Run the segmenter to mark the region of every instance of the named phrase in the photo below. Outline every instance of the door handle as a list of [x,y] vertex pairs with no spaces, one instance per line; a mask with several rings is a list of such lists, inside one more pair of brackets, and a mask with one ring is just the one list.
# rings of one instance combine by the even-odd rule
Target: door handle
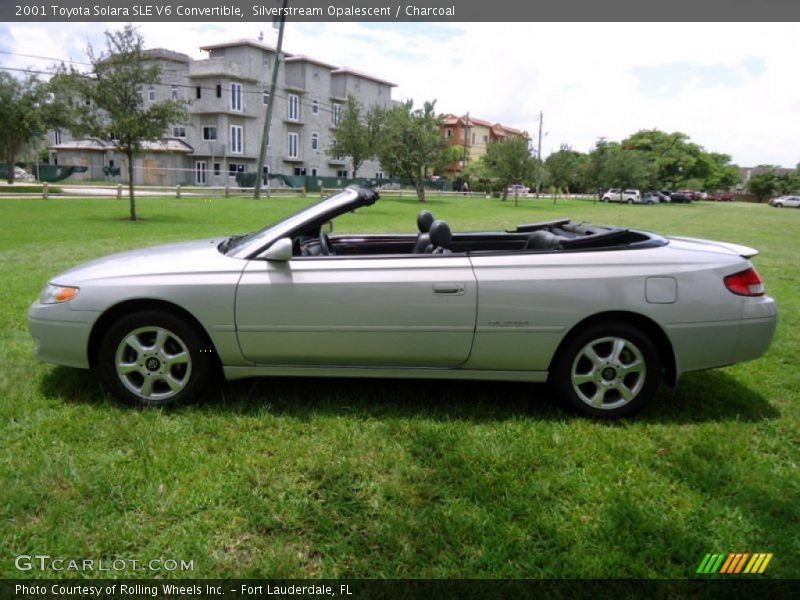
[[433,293],[437,295],[464,295],[465,291],[465,287],[464,284],[458,283],[438,283],[433,285]]

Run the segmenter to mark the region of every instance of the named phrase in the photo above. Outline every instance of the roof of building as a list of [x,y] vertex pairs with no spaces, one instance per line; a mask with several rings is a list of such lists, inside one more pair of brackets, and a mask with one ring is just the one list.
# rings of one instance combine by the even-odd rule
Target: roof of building
[[397,87],[397,84],[388,81],[353,69],[348,67],[341,67],[332,72],[333,75],[351,75],[362,78],[370,80],[392,87]]
[[[118,149],[116,144],[110,141],[106,141],[95,138],[85,138],[83,139],[77,139],[50,146],[50,150],[75,150],[106,151]],[[142,143],[142,150],[153,152],[177,152],[190,153],[195,150],[188,144],[180,139],[172,138],[167,138],[159,141],[146,141]]]
[[[253,39],[242,38],[234,40],[202,46],[201,45],[200,50],[207,51],[217,49],[241,46],[249,46],[275,53],[277,51],[275,47]],[[281,53],[286,57],[291,57],[292,54],[285,52]]]
[[443,116],[443,124],[446,126],[452,126],[457,125],[470,126],[477,125],[487,127],[491,129],[492,133],[498,137],[505,137],[509,135],[529,137],[528,132],[497,123],[492,124],[491,122],[478,118],[465,115],[460,116],[451,114],[448,114]]
[[143,50],[143,54],[148,58],[156,58],[174,61],[175,62],[188,63],[192,60],[189,55],[163,48],[152,48]]
[[305,62],[314,64],[328,68],[332,70],[338,69],[338,67],[325,62],[306,55],[297,54],[286,58],[284,61],[288,63],[293,62]]

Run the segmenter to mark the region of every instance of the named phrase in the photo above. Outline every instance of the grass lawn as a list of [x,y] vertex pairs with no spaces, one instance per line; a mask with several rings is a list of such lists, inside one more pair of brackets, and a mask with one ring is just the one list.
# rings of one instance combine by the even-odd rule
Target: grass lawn
[[[583,201],[521,200],[519,207],[498,200],[432,197],[426,207],[458,230],[498,228],[564,216],[673,234],[723,239],[761,249],[755,263],[780,308],[780,325],[771,351],[759,361],[686,376],[674,390],[663,387],[655,403],[636,419],[607,425],[563,413],[545,386],[505,383],[324,379],[271,379],[224,384],[204,404],[172,410],[129,410],[106,396],[91,373],[38,364],[26,328],[25,311],[49,277],[79,262],[108,253],[155,243],[248,231],[298,208],[312,199],[139,199],[140,223],[126,222],[126,199],[0,199],[0,278],[7,293],[0,309],[0,540],[0,577],[44,577],[54,573],[15,570],[14,556],[40,554],[66,558],[194,560],[194,572],[156,572],[164,577],[527,577],[692,577],[705,553],[774,552],[764,577],[800,578],[800,369],[800,211],[739,203],[645,206],[606,205]],[[386,199],[337,221],[338,231],[412,231],[420,204],[410,199]],[[131,577],[155,574],[126,571]]]

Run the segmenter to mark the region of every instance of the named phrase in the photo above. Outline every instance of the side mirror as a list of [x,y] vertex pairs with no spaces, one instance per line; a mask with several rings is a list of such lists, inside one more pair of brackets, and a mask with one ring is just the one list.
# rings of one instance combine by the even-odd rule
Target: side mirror
[[292,258],[293,248],[293,243],[289,237],[278,239],[264,254],[264,259],[272,261],[288,261]]

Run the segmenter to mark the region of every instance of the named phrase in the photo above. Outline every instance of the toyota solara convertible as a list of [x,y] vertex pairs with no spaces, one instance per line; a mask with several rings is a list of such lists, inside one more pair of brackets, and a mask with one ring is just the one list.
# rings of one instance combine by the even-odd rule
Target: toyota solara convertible
[[259,376],[316,376],[438,378],[549,382],[568,407],[599,417],[616,417],[634,413],[653,398],[662,380],[673,386],[682,373],[756,359],[768,349],[777,323],[776,308],[749,259],[758,252],[736,244],[659,235],[630,229],[594,226],[563,220],[521,225],[506,231],[456,232],[425,210],[418,215],[418,234],[330,235],[336,217],[374,204],[380,196],[372,190],[350,187],[254,233],[150,248],[104,257],[53,277],[29,310],[29,325],[40,360],[76,368],[95,368],[110,393],[135,405],[162,405],[190,400],[202,394],[211,376],[220,369],[228,380]]

